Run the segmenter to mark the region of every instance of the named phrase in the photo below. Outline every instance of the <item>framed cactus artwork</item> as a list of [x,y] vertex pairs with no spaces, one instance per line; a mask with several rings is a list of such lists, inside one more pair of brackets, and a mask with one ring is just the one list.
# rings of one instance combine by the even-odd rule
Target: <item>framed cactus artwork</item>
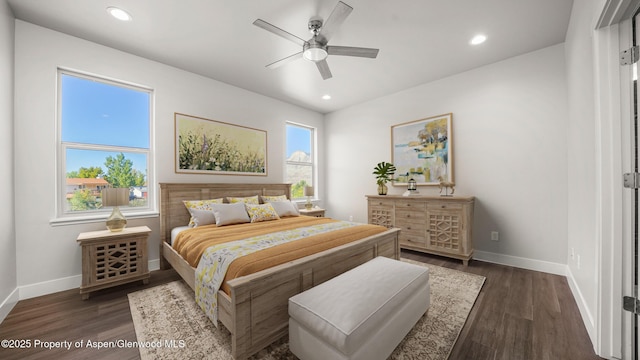
[[234,175],[248,175],[267,176],[267,135],[266,131],[179,113],[174,113],[175,129],[175,173]]
[[396,170],[393,185],[406,185],[410,179],[414,179],[418,185],[437,185],[442,181],[453,182],[452,129],[452,114],[450,113],[394,125],[391,127],[392,149],[392,163],[396,166]]

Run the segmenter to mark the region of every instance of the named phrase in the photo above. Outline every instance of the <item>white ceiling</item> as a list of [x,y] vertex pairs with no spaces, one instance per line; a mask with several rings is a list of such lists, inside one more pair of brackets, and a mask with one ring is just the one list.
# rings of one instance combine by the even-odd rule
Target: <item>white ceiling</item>
[[[327,60],[334,78],[323,81],[314,63],[301,59],[276,69],[267,69],[265,65],[300,51],[297,45],[253,25],[253,21],[260,18],[304,39],[312,37],[306,28],[309,17],[318,16],[327,19],[338,0],[86,0],[7,0],[16,18],[150,59],[323,113],[329,112],[501,60],[564,42],[573,0],[342,0],[354,9],[330,41],[329,45],[380,48],[377,59],[360,58],[330,55]],[[119,6],[134,16],[131,22],[117,21],[106,12],[107,6]],[[471,46],[468,41],[477,33],[483,33],[489,38],[483,45]],[[332,100],[322,100],[322,94],[331,94]]]

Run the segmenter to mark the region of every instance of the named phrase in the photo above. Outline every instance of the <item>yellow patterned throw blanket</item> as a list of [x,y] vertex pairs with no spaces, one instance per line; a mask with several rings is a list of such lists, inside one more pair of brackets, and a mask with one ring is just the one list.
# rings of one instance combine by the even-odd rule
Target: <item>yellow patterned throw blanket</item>
[[194,268],[197,264],[196,277],[196,301],[217,327],[217,292],[220,288],[229,294],[225,281],[272,267],[290,261],[386,231],[385,227],[340,221],[327,218],[300,216],[265,222],[241,224],[219,227],[213,225],[194,228],[181,232],[175,240],[173,246]]

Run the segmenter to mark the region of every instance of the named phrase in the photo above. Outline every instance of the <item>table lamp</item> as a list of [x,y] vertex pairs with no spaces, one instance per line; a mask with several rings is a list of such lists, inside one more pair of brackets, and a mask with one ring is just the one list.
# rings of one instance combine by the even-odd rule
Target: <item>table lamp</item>
[[314,206],[313,205],[311,202],[310,197],[314,196],[314,188],[311,186],[306,186],[304,189],[304,195],[307,196],[307,201],[305,205],[305,208],[309,210],[310,209]]
[[125,227],[127,222],[124,216],[120,211],[119,206],[128,205],[129,203],[129,188],[107,188],[102,191],[102,203],[103,207],[109,207],[113,206],[113,210],[110,216],[107,218],[106,225],[109,230],[113,232],[117,232],[122,231]]

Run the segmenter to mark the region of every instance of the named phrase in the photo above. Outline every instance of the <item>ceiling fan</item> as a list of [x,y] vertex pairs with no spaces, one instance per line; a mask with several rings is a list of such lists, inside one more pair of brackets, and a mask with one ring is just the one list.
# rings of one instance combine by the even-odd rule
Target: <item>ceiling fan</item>
[[354,56],[357,57],[376,58],[380,49],[344,46],[329,46],[328,43],[330,39],[354,8],[340,1],[339,1],[325,22],[320,17],[314,17],[309,20],[308,27],[313,36],[308,40],[304,40],[263,20],[259,19],[255,20],[253,24],[272,33],[295,43],[302,47],[302,51],[299,52],[267,65],[268,68],[276,68],[297,59],[303,58],[315,63],[321,75],[324,80],[331,78],[332,75],[326,60],[328,55]]

